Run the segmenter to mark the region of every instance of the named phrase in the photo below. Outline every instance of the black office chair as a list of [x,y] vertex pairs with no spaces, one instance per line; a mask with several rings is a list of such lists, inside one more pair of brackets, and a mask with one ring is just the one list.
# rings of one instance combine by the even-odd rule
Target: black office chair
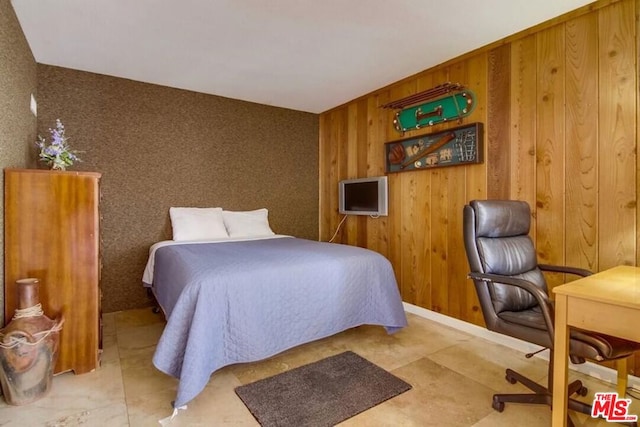
[[[534,392],[526,394],[497,394],[493,396],[492,408],[500,412],[504,411],[505,402],[513,402],[551,405],[552,399],[554,320],[554,309],[542,271],[558,272],[581,276],[591,275],[589,271],[577,268],[538,264],[536,252],[529,234],[531,214],[529,205],[524,201],[474,200],[464,207],[464,243],[471,272],[469,276],[474,282],[487,329],[551,349],[547,388],[510,369],[506,369],[506,380],[513,384],[520,382]],[[640,348],[638,344],[606,335],[571,329],[570,352],[572,363],[584,363],[586,359],[597,361],[624,359]],[[591,414],[591,405],[569,398],[569,409],[587,414]],[[580,381],[573,381],[568,388],[569,395],[576,393],[585,396],[587,391]],[[625,382],[621,385],[622,391],[626,389],[626,363],[622,363],[625,375],[617,375]]]

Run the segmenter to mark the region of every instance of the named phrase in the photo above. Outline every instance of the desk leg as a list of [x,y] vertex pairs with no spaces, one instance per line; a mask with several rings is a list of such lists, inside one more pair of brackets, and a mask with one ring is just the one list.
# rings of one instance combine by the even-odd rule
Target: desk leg
[[617,375],[617,391],[620,398],[626,398],[626,391],[628,383],[628,358],[623,358],[625,359],[620,359],[616,361]]
[[567,419],[568,397],[568,360],[569,336],[567,322],[567,306],[568,304],[566,295],[556,294],[555,311],[555,327],[554,348],[553,373],[552,427],[565,427]]

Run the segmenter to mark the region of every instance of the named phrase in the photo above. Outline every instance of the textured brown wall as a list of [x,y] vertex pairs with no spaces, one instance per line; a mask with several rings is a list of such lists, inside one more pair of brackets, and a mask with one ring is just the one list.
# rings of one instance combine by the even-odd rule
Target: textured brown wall
[[[36,94],[37,84],[37,68],[36,63],[9,0],[0,0],[0,170],[9,167],[24,167],[30,165],[35,157],[31,149],[35,140],[36,130],[36,119],[30,111],[30,94]],[[4,312],[4,255],[0,259],[0,308],[0,313]],[[4,230],[4,192],[0,190],[0,228]],[[4,234],[0,231],[0,247],[4,248]],[[0,177],[0,189],[4,188],[3,173]],[[5,317],[2,313],[0,320]]]
[[38,131],[44,135],[58,117],[64,123],[72,148],[83,151],[80,162],[71,169],[102,172],[101,191],[103,269],[102,273],[103,311],[108,312],[144,306],[149,303],[140,283],[150,244],[171,237],[168,210],[171,206],[223,207],[234,211],[268,207],[271,226],[275,232],[313,239],[318,238],[318,119],[317,115],[74,70],[38,64],[38,87],[40,110],[38,121]]

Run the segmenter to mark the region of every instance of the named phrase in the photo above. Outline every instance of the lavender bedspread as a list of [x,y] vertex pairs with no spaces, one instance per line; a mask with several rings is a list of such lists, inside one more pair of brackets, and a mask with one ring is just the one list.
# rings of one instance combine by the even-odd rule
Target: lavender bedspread
[[298,345],[328,336],[362,324],[383,325],[390,334],[408,325],[392,268],[387,258],[371,250],[345,245],[325,243],[295,238],[272,239],[204,244],[190,244],[160,247],[156,252],[152,289],[168,320],[153,357],[153,363],[160,371],[180,379],[174,407],[185,405],[203,390],[213,372],[226,365],[261,360]]

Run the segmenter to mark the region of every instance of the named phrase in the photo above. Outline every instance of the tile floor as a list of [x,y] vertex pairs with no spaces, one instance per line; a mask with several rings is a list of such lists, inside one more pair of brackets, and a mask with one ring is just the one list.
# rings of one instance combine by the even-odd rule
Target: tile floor
[[[525,390],[523,386],[508,384],[504,378],[504,367],[510,367],[540,382],[546,382],[546,363],[540,359],[524,359],[524,354],[408,313],[409,326],[395,335],[387,335],[382,327],[364,326],[318,341],[295,348],[262,362],[229,366],[216,372],[203,392],[172,422],[170,426],[259,426],[233,390],[237,386],[262,378],[347,350],[352,350],[412,384],[413,389],[344,422],[340,426],[467,426],[488,427],[511,426],[549,426],[551,413],[548,407],[517,404],[508,404],[502,414],[491,409],[491,397],[496,392],[516,392]],[[0,426],[109,426],[159,426],[158,420],[170,415],[177,382],[154,368],[151,361],[155,346],[164,326],[163,318],[146,309],[104,314],[104,349],[101,369],[81,376],[67,373],[54,377],[52,389],[48,395],[27,406],[15,407],[0,403]],[[613,386],[595,379],[582,376],[591,392],[584,399],[590,402],[593,398],[593,391],[613,391]],[[576,426],[613,425],[581,415],[575,418]],[[640,414],[640,403],[634,399],[631,413]]]

